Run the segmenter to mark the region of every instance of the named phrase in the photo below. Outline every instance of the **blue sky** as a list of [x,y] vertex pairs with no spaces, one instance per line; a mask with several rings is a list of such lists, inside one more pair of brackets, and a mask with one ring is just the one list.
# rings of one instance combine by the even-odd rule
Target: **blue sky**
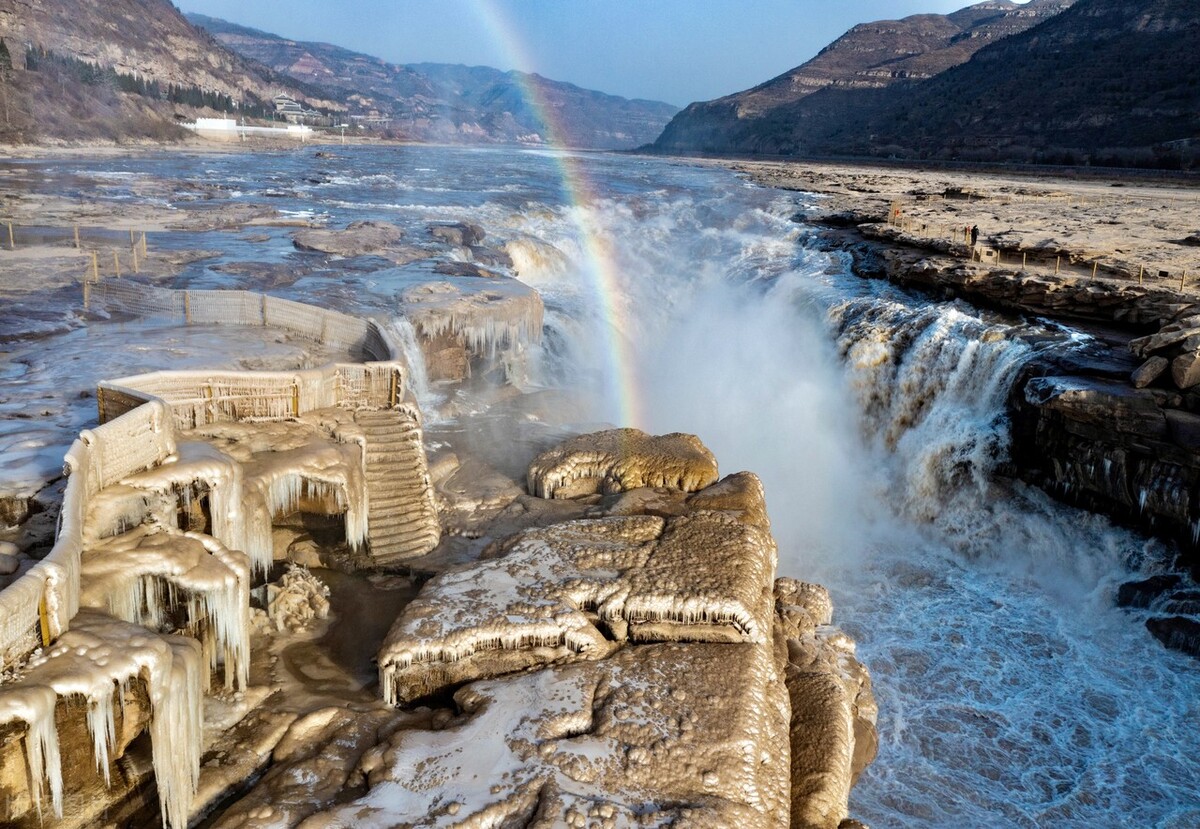
[[[753,86],[804,62],[856,23],[931,12],[946,13],[970,4],[965,0],[175,0],[181,10],[206,14],[296,39],[330,42],[399,63],[434,62],[474,64],[538,72],[544,76],[623,96],[664,100],[677,105],[717,97]],[[510,39],[498,34],[494,19],[503,19],[522,46],[513,50]]]

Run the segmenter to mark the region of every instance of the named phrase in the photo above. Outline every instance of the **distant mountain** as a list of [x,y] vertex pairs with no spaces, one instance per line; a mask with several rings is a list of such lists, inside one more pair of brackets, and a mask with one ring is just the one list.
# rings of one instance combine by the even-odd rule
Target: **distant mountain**
[[[662,102],[626,99],[529,74],[477,67],[436,64],[398,65],[330,44],[295,41],[202,15],[188,15],[191,22],[208,30],[226,46],[289,77],[321,87],[341,97],[353,115],[379,123],[384,118],[393,130],[413,139],[470,142],[514,142],[543,143],[552,137],[569,146],[611,149],[631,148],[654,139],[678,109]],[[532,107],[531,97],[542,105],[540,112]]]
[[0,0],[0,31],[15,68],[1,79],[6,95],[0,140],[32,140],[39,137],[80,138],[165,137],[177,115],[215,114],[212,108],[262,104],[281,91],[319,108],[338,108],[338,102],[320,97],[315,91],[229,50],[206,33],[189,24],[171,2],[159,0]]
[[856,27],[808,63],[753,89],[714,101],[690,105],[673,120],[653,146],[660,151],[804,155],[874,155],[1063,163],[1100,163],[1174,166],[1194,157],[1200,141],[1200,17],[1194,0],[1035,0],[1021,7],[1007,2],[980,3],[947,16],[926,15]]

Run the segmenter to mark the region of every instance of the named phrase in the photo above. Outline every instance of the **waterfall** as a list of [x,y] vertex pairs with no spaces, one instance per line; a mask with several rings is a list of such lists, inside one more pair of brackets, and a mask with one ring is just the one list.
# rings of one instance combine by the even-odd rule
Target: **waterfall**
[[402,349],[404,360],[408,367],[407,386],[416,399],[421,412],[427,423],[435,419],[440,399],[432,390],[429,382],[424,354],[419,344],[415,328],[406,317],[397,316],[390,319],[388,323]]

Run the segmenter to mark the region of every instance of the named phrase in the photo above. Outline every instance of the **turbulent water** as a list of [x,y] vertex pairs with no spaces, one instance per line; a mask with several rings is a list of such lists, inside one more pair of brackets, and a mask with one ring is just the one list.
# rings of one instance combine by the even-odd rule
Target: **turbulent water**
[[[426,149],[340,151],[337,159],[318,162],[306,153],[16,165],[9,179],[70,193],[89,193],[99,173],[104,197],[117,200],[200,198],[269,204],[299,215],[327,217],[334,226],[365,217],[393,221],[418,237],[429,220],[466,219],[482,225],[494,239],[513,240],[522,279],[542,292],[547,306],[545,347],[532,361],[530,388],[568,386],[590,396],[591,418],[662,431],[694,431],[715,451],[725,473],[750,468],[764,478],[784,574],[824,582],[835,594],[838,622],[854,635],[873,675],[880,708],[880,756],[853,792],[852,813],[878,826],[1199,826],[1200,817],[1200,667],[1158,646],[1136,616],[1114,608],[1115,586],[1162,557],[1155,544],[995,474],[1008,451],[1004,399],[1015,373],[1032,352],[1011,324],[961,304],[935,303],[851,275],[843,258],[818,251],[791,218],[805,198],[752,186],[724,172],[633,158],[582,156],[573,161],[592,182],[588,188],[565,188],[558,160],[547,153]],[[429,266],[342,268],[335,262],[282,289],[283,293],[386,314],[399,290]],[[158,244],[223,249],[221,257],[191,267],[179,282],[202,287],[253,287],[220,266],[236,260],[299,263],[284,230],[270,229],[265,240],[227,233],[163,238]],[[186,180],[198,170],[208,187],[202,194]]]

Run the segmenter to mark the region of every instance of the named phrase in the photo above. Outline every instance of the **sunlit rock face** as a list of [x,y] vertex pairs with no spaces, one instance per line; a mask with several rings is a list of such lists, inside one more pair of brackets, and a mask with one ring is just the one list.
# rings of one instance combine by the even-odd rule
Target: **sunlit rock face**
[[877,710],[867,669],[856,660],[853,640],[831,625],[832,603],[824,587],[781,577],[775,585],[777,635],[785,642],[787,654],[784,673],[790,701],[792,827],[835,829],[847,816],[850,789],[858,776],[875,757],[878,743],[876,732]]
[[593,433],[570,440],[536,458],[529,468],[527,482],[530,493],[545,498],[571,498],[600,492],[613,493],[644,487],[670,487],[690,492],[702,489],[716,482],[718,477],[716,459],[696,436],[679,433],[653,437],[637,429],[626,428]]
[[574,826],[781,827],[788,826],[787,697],[770,647],[750,644],[661,644],[624,648],[606,660],[560,666],[507,679],[478,682],[461,689],[454,698],[463,715],[440,731],[401,731],[364,760],[370,790],[363,798],[306,821],[303,826],[469,827],[521,825]]
[[502,557],[443,574],[430,582],[402,615],[388,636],[380,655],[381,684],[388,701],[409,701],[469,680],[563,660],[603,658],[622,641],[765,642],[770,636],[770,588],[776,561],[775,545],[768,533],[722,514],[702,512],[670,519],[636,516],[574,521],[519,533],[501,546]]

